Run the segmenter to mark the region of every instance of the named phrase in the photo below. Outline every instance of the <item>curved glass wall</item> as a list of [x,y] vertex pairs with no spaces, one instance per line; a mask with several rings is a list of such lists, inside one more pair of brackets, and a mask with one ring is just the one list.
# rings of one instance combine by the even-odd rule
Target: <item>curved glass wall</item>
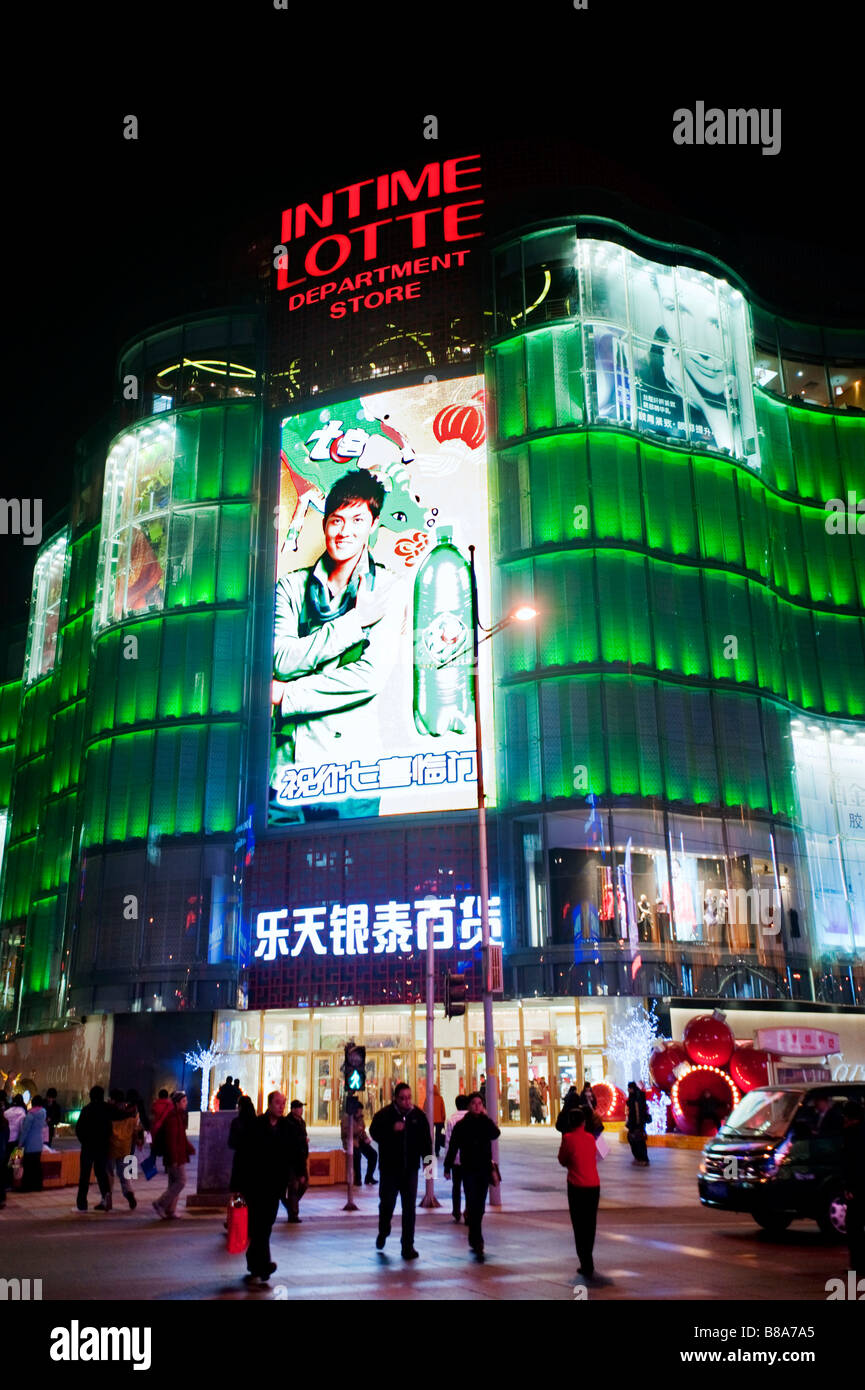
[[53,670],[58,657],[58,645],[68,548],[68,535],[64,532],[42,549],[35,564],[25,663],[25,684],[30,684]]
[[[865,576],[856,511],[847,510],[865,472],[865,424],[854,413],[782,401],[752,385],[749,305],[727,279],[701,270],[650,262],[625,246],[575,235],[576,224],[503,248],[495,261],[497,339],[490,350],[489,375],[497,406],[490,517],[500,613],[530,598],[540,613],[535,624],[507,626],[494,645],[502,851],[511,857],[513,956],[520,991],[804,998],[863,1003],[865,911],[856,785],[815,794],[816,767],[836,767],[828,756],[805,757],[794,719],[818,730],[817,743],[865,749],[865,677]],[[814,809],[820,801],[835,808],[829,827]]]

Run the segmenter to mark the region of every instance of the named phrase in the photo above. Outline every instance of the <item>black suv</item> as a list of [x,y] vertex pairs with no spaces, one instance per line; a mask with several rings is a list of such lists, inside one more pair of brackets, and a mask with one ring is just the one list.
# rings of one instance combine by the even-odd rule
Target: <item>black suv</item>
[[704,1147],[698,1186],[703,1205],[750,1213],[761,1227],[772,1232],[782,1232],[795,1218],[814,1218],[825,1233],[842,1239],[846,1228],[845,1186],[842,1172],[843,1106],[851,1099],[865,1106],[865,1085],[824,1082],[760,1087],[746,1094],[714,1137]]

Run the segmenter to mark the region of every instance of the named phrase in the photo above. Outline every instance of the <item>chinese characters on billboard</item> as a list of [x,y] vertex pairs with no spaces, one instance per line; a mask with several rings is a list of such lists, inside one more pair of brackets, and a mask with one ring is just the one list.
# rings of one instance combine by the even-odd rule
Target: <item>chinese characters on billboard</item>
[[[428,931],[432,932],[434,950],[471,950],[481,944],[481,904],[479,895],[470,894],[438,898],[430,896],[408,903],[388,902],[371,906],[366,903],[337,904],[267,910],[257,913],[255,960],[274,962],[280,955],[297,957],[306,950],[307,954],[341,956],[392,955],[427,951]],[[492,896],[488,901],[491,940],[501,942],[500,898]]]
[[[476,803],[475,721],[472,688],[472,610],[468,546],[475,545],[480,612],[489,612],[485,404],[482,379],[470,377],[371,394],[287,418],[283,421],[274,635],[270,821],[277,823],[469,808]],[[492,738],[489,652],[482,647],[481,685],[488,707],[483,711],[485,738]]]
[[747,304],[743,296],[724,281],[700,271],[649,261],[611,242],[578,240],[589,415],[593,420],[616,422],[665,439],[723,452],[759,467],[756,424],[751,386],[750,329]]

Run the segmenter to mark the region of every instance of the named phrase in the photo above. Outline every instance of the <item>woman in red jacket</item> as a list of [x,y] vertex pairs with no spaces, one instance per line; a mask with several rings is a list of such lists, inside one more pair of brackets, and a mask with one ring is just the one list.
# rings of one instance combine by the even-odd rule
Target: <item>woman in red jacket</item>
[[563,1136],[558,1155],[558,1162],[567,1169],[567,1190],[569,1209],[574,1234],[579,1265],[578,1274],[589,1280],[594,1278],[593,1250],[600,1193],[595,1138],[586,1127],[586,1113],[581,1107],[571,1112],[569,1131]]

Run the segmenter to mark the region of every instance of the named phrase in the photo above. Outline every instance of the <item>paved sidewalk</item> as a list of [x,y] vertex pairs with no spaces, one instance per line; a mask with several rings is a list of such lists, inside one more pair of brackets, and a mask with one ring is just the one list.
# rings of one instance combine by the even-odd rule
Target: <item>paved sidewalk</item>
[[[289,1227],[280,1211],[272,1247],[278,1266],[270,1291],[249,1291],[242,1282],[244,1259],[226,1254],[222,1212],[188,1213],[175,1223],[160,1222],[149,1205],[166,1185],[162,1172],[149,1184],[140,1176],[134,1185],[139,1207],[132,1213],[116,1189],[114,1212],[75,1214],[73,1188],[12,1195],[0,1217],[0,1276],[43,1279],[43,1299],[183,1299],[336,1300],[349,1296],[397,1300],[573,1300],[576,1262],[566,1200],[564,1171],[556,1162],[558,1135],[541,1129],[505,1133],[500,1144],[504,1207],[485,1216],[486,1264],[477,1265],[468,1250],[465,1227],[452,1222],[449,1184],[437,1179],[438,1210],[418,1209],[416,1243],[422,1258],[408,1265],[399,1256],[398,1214],[385,1254],[375,1252],[378,1187],[356,1189],[357,1213],[344,1213],[345,1188],[311,1188],[301,1203],[302,1225]],[[830,1245],[811,1222],[796,1223],[782,1239],[766,1237],[748,1217],[704,1209],[695,1194],[699,1151],[654,1150],[650,1169],[633,1167],[627,1146],[615,1142],[600,1167],[602,1191],[595,1256],[597,1268],[612,1282],[589,1290],[589,1300],[825,1299],[825,1281],[847,1269],[846,1247]],[[316,1130],[312,1146],[323,1149],[335,1143],[335,1132]],[[188,1192],[194,1191],[194,1165],[190,1165]]]

